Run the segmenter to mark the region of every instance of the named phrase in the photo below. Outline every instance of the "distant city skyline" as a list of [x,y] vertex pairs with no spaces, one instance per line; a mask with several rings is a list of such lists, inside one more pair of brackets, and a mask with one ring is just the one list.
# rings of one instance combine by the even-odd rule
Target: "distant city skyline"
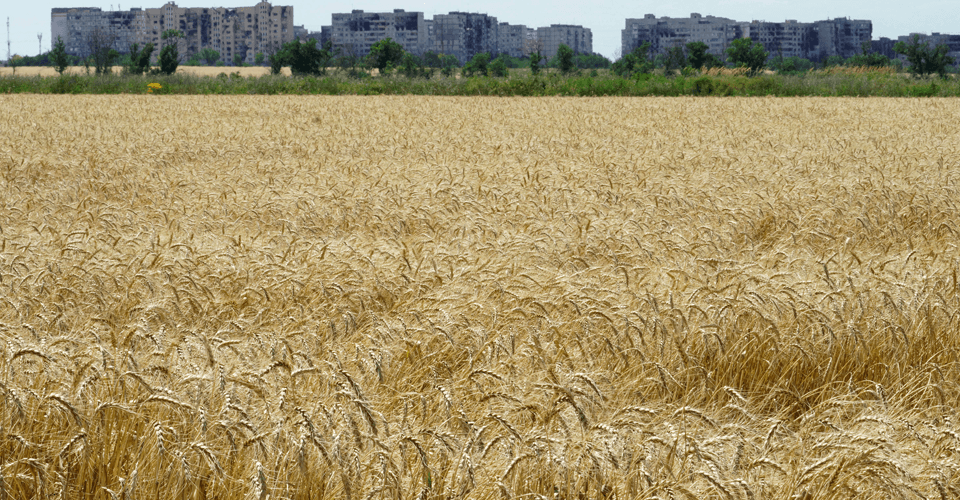
[[[960,10],[955,0],[913,0],[905,10],[903,3],[861,0],[812,0],[804,2],[792,2],[788,0],[691,0],[668,3],[645,0],[629,2],[621,0],[600,0],[592,2],[548,2],[541,0],[522,3],[499,1],[457,0],[448,1],[352,0],[319,3],[305,0],[270,1],[274,5],[290,5],[294,7],[294,24],[305,26],[309,31],[319,31],[321,26],[330,24],[332,14],[357,9],[368,11],[391,11],[395,9],[424,12],[426,17],[456,11],[481,12],[497,17],[498,21],[535,27],[553,24],[579,24],[592,30],[594,51],[614,60],[620,55],[620,36],[626,19],[652,14],[658,17],[687,17],[693,12],[743,21],[760,20],[775,22],[791,19],[806,22],[843,17],[873,21],[873,39],[884,37],[893,38],[915,32],[960,34]],[[101,1],[67,0],[39,0],[32,2],[7,2],[0,11],[0,23],[10,18],[10,54],[32,55],[49,50],[52,43],[50,32],[50,12],[54,7],[98,7],[104,10],[127,10],[133,7],[161,7],[167,1],[123,3],[105,3]],[[257,0],[225,2],[221,0],[182,0],[175,3],[181,7],[239,7],[257,4]],[[7,46],[3,48],[0,58],[7,59]],[[41,44],[37,39],[38,32],[42,34]]]

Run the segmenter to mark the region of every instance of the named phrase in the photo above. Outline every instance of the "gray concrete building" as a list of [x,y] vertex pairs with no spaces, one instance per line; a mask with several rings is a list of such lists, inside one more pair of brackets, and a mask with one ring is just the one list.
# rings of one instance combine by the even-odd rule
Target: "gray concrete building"
[[695,12],[688,18],[671,18],[667,17],[657,18],[653,13],[637,19],[627,19],[625,28],[621,33],[621,49],[624,56],[647,41],[651,44],[651,53],[662,53],[671,47],[697,41],[707,44],[711,53],[721,55],[731,40],[742,37],[742,26],[732,19],[710,16],[703,16]]
[[499,24],[496,17],[478,13],[452,12],[448,14],[435,15],[433,19],[433,50],[438,53],[454,55],[463,64],[470,60],[474,55],[484,52],[496,55],[499,51],[498,45],[499,39]]
[[498,26],[498,53],[505,54],[518,58],[526,56],[525,51],[527,47],[527,38],[528,28],[523,25],[513,25],[503,22]]
[[[334,45],[351,52],[356,56],[363,57],[369,54],[371,46],[378,41],[389,38],[403,46],[404,50],[419,55],[430,49],[430,42],[426,21],[422,12],[406,12],[400,8],[390,12],[365,12],[361,10],[354,10],[350,13],[333,13],[329,39]],[[321,32],[327,28],[322,26]],[[326,36],[320,37],[326,41]]]
[[852,20],[844,18],[838,18],[831,20],[813,22],[814,36],[817,40],[816,51],[816,57],[812,56],[807,58],[814,60],[823,60],[831,56],[836,56],[847,58],[860,53],[864,43],[870,43],[872,39],[872,22],[868,20]]
[[[933,34],[915,33],[904,36],[899,36],[897,42],[911,43],[914,36],[917,36],[921,44],[925,42],[931,47],[935,47],[942,44],[947,46],[948,50],[947,55],[953,58],[958,65],[960,65],[960,35],[943,34],[938,32],[931,33]],[[892,53],[892,47],[893,43],[891,43],[890,57],[899,57],[905,61],[905,57]]]
[[108,38],[113,49],[123,53],[128,52],[130,44],[137,41],[137,34],[140,24],[141,9],[132,9],[128,11],[103,11],[99,8],[84,8],[52,8],[51,13],[51,30],[53,43],[59,38],[63,40],[68,54],[79,57],[86,57],[90,53],[90,39],[96,32]]
[[576,53],[591,54],[593,49],[592,42],[592,31],[588,28],[578,25],[570,25],[554,24],[547,27],[538,27],[536,30],[536,39],[542,48],[542,54],[548,59],[555,57],[561,44],[564,44],[571,48]]
[[424,19],[422,12],[407,12],[398,9],[393,12],[367,12],[356,10],[350,13],[333,14],[331,26],[322,26],[319,41],[330,40],[333,44],[360,57],[367,56],[372,44],[389,37],[401,44],[406,51],[419,55],[428,51],[455,56],[463,65],[479,53],[486,52],[494,57],[500,54],[508,54],[514,57],[523,57],[536,49],[551,58],[555,55],[560,44],[566,44],[579,53],[592,53],[592,32],[586,27],[570,25],[555,25],[534,29],[524,26],[498,22],[496,17],[481,13],[455,12],[435,15],[432,19]]
[[264,0],[251,7],[227,8],[180,8],[172,1],[159,8],[133,9],[126,11],[103,11],[98,8],[54,8],[51,12],[51,25],[53,37],[62,36],[69,54],[84,57],[90,54],[89,39],[96,32],[106,32],[112,37],[114,49],[122,53],[128,52],[131,43],[160,45],[162,33],[170,29],[179,29],[184,35],[177,48],[185,59],[205,48],[211,48],[221,53],[221,58],[229,62],[238,54],[243,62],[253,63],[257,52],[270,53],[294,38],[293,6],[274,6]]
[[646,42],[650,42],[652,54],[662,53],[672,47],[698,41],[708,44],[709,52],[723,59],[727,48],[734,39],[747,37],[762,44],[771,57],[801,57],[818,61],[831,56],[849,57],[860,52],[862,43],[871,41],[872,23],[867,20],[852,20],[844,18],[806,23],[789,20],[782,22],[770,22],[760,21],[742,22],[720,17],[705,16],[695,13],[688,18],[658,18],[650,13],[641,19],[627,19],[621,38],[623,55]]

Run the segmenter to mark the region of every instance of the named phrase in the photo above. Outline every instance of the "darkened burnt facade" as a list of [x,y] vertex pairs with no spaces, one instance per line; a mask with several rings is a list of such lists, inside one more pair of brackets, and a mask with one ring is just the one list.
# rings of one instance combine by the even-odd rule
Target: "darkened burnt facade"
[[355,10],[350,13],[338,13],[332,15],[332,26],[328,27],[329,39],[333,44],[350,53],[362,57],[368,54],[372,45],[381,40],[389,38],[398,43],[408,52],[419,54],[429,50],[427,25],[422,12],[407,12],[401,9],[397,9],[392,12],[365,12],[361,10]]
[[492,54],[498,54],[499,24],[496,17],[478,13],[452,12],[448,14],[434,16],[434,51],[441,53],[453,55],[462,63],[469,61],[476,54],[486,52]]

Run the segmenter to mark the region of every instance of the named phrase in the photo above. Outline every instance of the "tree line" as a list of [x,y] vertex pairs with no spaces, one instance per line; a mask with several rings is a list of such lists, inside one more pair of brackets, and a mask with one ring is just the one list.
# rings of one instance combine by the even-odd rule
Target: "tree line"
[[[782,74],[795,74],[805,72],[815,68],[818,64],[805,58],[776,56],[772,58],[762,43],[747,38],[735,39],[725,51],[727,58],[726,62],[707,51],[709,47],[703,42],[693,42],[668,48],[665,53],[650,57],[651,44],[647,41],[612,64],[612,71],[622,77],[652,72],[655,68],[662,68],[668,73],[673,70],[697,70],[731,66],[743,68],[754,74],[768,68]],[[956,61],[948,55],[948,48],[944,43],[934,47],[927,41],[921,41],[919,35],[914,35],[908,42],[898,41],[893,48],[894,52],[905,56],[908,64],[908,71],[919,77],[936,74],[944,78]],[[892,59],[871,49],[869,42],[863,42],[860,53],[845,59],[839,56],[829,56],[821,63],[820,67],[840,66],[857,67],[902,67],[900,59]]]
[[[254,60],[257,65],[268,64],[273,74],[279,74],[283,67],[289,67],[294,75],[323,75],[333,67],[352,77],[365,78],[373,68],[381,75],[396,74],[412,78],[429,78],[436,74],[451,76],[458,70],[465,77],[478,76],[507,77],[510,69],[527,67],[535,75],[545,68],[555,68],[563,75],[585,70],[609,69],[618,76],[629,77],[663,70],[664,74],[724,67],[745,67],[749,74],[756,74],[767,68],[782,74],[797,74],[818,67],[814,61],[798,57],[771,56],[761,43],[745,38],[734,40],[725,51],[726,62],[710,52],[704,42],[693,42],[668,48],[663,54],[650,55],[651,44],[646,42],[614,62],[601,55],[576,53],[567,45],[561,44],[555,56],[549,60],[538,50],[520,58],[504,54],[479,53],[462,65],[455,56],[428,51],[420,55],[408,52],[397,41],[387,38],[372,44],[369,54],[360,58],[353,51],[327,43],[321,45],[313,39],[288,41],[272,54],[256,53]],[[151,42],[142,47],[134,42],[126,54],[120,54],[113,48],[113,40],[102,33],[93,33],[88,40],[90,56],[81,58],[67,54],[64,42],[58,38],[50,52],[32,57],[15,56],[7,63],[16,66],[53,66],[61,75],[67,66],[82,65],[98,74],[110,73],[112,66],[120,64],[128,74],[172,74],[181,63],[177,42],[184,37],[180,30],[165,30],[162,35],[156,66],[151,67],[151,60],[155,47]],[[915,34],[908,42],[896,42],[892,50],[905,58],[910,72],[919,77],[935,74],[945,77],[956,62],[948,53],[947,45],[932,46]],[[819,66],[882,67],[902,67],[902,62],[872,51],[869,42],[864,42],[860,53],[846,59],[836,56],[827,57]],[[184,65],[225,65],[217,50],[205,48],[190,57]],[[240,54],[234,54],[232,62],[234,66],[246,66]]]
[[477,53],[462,66],[457,56],[428,51],[420,55],[406,51],[400,44],[389,37],[374,43],[366,56],[360,57],[348,48],[334,46],[329,41],[321,45],[312,38],[302,42],[298,39],[285,44],[276,52],[266,57],[273,73],[278,74],[283,66],[289,66],[293,75],[324,75],[331,67],[357,77],[369,76],[368,70],[376,69],[379,75],[396,74],[413,78],[429,78],[438,73],[450,77],[459,69],[461,74],[467,77],[476,76],[507,77],[510,69],[529,67],[535,75],[543,68],[556,68],[562,73],[567,74],[579,69],[598,69],[609,68],[612,64],[610,60],[599,54],[576,53],[567,45],[560,45],[556,56],[548,59],[538,50],[520,58],[503,53],[494,56],[488,52]]

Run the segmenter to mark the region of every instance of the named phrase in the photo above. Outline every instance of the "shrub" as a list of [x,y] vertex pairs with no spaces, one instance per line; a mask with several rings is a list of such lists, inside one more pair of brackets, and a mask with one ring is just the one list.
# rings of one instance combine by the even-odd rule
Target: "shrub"
[[488,72],[488,66],[490,59],[490,54],[485,52],[474,55],[472,59],[463,67],[463,75],[466,77],[470,77],[475,75],[486,76]]

